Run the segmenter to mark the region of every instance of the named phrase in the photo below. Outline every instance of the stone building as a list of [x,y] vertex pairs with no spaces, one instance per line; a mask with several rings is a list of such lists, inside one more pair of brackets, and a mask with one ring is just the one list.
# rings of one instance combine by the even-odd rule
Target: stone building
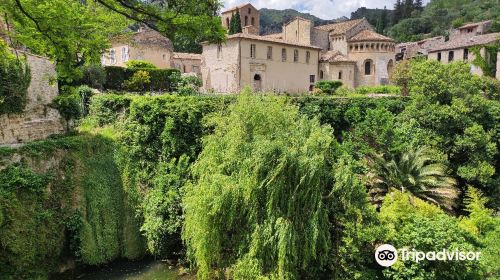
[[479,22],[473,23],[469,23],[455,29],[451,29],[449,33],[449,40],[452,41],[456,39],[464,38],[468,38],[472,36],[485,34],[488,33],[488,32],[492,25],[493,21],[492,20],[488,20],[486,21]]
[[102,55],[101,61],[103,66],[119,66],[124,67],[126,62],[130,60],[142,60],[150,62],[159,68],[170,68],[172,64],[173,50],[173,45],[170,40],[156,31],[142,27],[138,32],[133,33],[131,36],[127,35],[124,35],[116,37],[111,40],[111,48],[106,53]]
[[418,56],[422,56],[427,57],[429,50],[437,47],[445,42],[444,36],[439,36],[425,39],[415,42],[410,42],[400,43],[396,45],[396,61],[406,60],[414,58]]
[[[486,45],[494,44],[500,41],[500,33],[486,33],[491,25],[491,21],[484,21],[486,22],[474,23],[465,25],[451,32],[449,40],[436,46],[428,51],[428,58],[430,59],[439,61],[445,64],[455,61],[462,61],[471,62],[476,58],[472,50],[475,48],[479,48],[479,53],[493,64],[496,59],[498,51],[493,55],[487,52],[484,47]],[[471,72],[478,75],[483,75],[481,68],[472,64],[471,65]],[[497,70],[499,67],[497,63]]]
[[388,83],[389,73],[394,66],[395,44],[392,39],[376,33],[366,19],[354,20],[320,26],[316,26],[309,20],[297,17],[284,25],[281,33],[259,36],[258,11],[250,3],[226,10],[222,14],[222,24],[228,28],[232,16],[238,9],[244,27],[250,24],[250,28],[243,28],[242,33],[228,36],[228,41],[224,44],[203,44],[203,53],[202,73],[205,90],[234,92],[249,84],[256,90],[296,92],[309,91],[317,80],[340,80],[349,87],[370,86]]
[[201,77],[201,69],[202,55],[200,54],[186,53],[182,53],[174,52],[172,58],[172,67],[179,70],[183,74],[193,73]]
[[236,13],[238,11],[240,15],[241,26],[244,33],[248,34],[259,35],[260,29],[260,17],[259,12],[254,6],[249,3],[237,6],[236,6],[222,12],[221,15],[222,24],[225,28],[229,30],[230,23],[232,18]]
[[223,93],[237,92],[246,86],[250,86],[256,91],[295,92],[296,93],[310,90],[317,79],[318,63],[320,48],[315,46],[289,42],[279,39],[268,38],[250,34],[241,33],[228,36],[227,41],[222,44],[203,44],[202,78],[205,89]]

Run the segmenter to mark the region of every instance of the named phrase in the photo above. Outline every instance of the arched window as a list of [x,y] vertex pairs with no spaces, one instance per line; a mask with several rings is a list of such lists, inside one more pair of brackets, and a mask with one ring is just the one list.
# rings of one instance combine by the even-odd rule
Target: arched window
[[251,19],[251,24],[252,26],[255,25],[255,20],[253,16]]
[[321,76],[318,78],[323,79],[324,78],[324,74],[323,70],[320,70],[319,76]]
[[365,75],[371,75],[372,73],[372,60],[366,60],[364,63],[364,69]]
[[339,71],[338,75],[338,79],[341,80],[342,80],[342,71]]
[[248,16],[245,16],[244,21],[244,26],[248,26]]

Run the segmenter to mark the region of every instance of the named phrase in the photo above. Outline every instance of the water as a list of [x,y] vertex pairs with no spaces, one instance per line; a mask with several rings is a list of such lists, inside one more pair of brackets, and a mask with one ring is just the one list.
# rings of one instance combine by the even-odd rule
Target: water
[[146,260],[138,262],[123,261],[114,263],[104,267],[94,268],[90,268],[83,271],[66,273],[63,275],[59,275],[52,280],[67,280],[71,279],[84,280],[193,280],[196,278],[191,275],[186,275],[180,276],[181,269],[173,267],[166,262],[151,260]]

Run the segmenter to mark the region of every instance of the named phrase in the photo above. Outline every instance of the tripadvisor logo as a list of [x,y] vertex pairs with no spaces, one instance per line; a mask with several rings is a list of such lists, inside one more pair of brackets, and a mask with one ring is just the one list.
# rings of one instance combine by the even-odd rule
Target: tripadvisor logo
[[419,263],[419,262],[424,260],[431,261],[437,261],[435,260],[444,261],[478,261],[480,257],[481,252],[463,251],[459,251],[458,249],[452,250],[448,250],[444,249],[439,251],[427,251],[429,252],[418,251],[414,249],[411,250],[407,249],[399,249],[399,254],[397,249],[393,246],[389,244],[383,244],[378,247],[375,252],[375,259],[379,265],[386,267],[392,266],[397,260],[399,255],[402,261],[411,261]]

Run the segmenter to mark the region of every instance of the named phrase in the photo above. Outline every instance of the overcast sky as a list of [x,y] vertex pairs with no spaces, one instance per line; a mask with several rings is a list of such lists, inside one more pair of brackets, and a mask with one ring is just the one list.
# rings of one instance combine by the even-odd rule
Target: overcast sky
[[[393,6],[396,0],[223,0],[226,8],[249,2],[258,9],[264,8],[277,9],[281,10],[291,8],[303,12],[312,14],[323,19],[334,19],[343,16],[350,17],[351,12],[355,11],[358,7],[377,8],[384,8],[385,5],[390,10]],[[423,0],[424,4],[430,1],[428,0]]]

